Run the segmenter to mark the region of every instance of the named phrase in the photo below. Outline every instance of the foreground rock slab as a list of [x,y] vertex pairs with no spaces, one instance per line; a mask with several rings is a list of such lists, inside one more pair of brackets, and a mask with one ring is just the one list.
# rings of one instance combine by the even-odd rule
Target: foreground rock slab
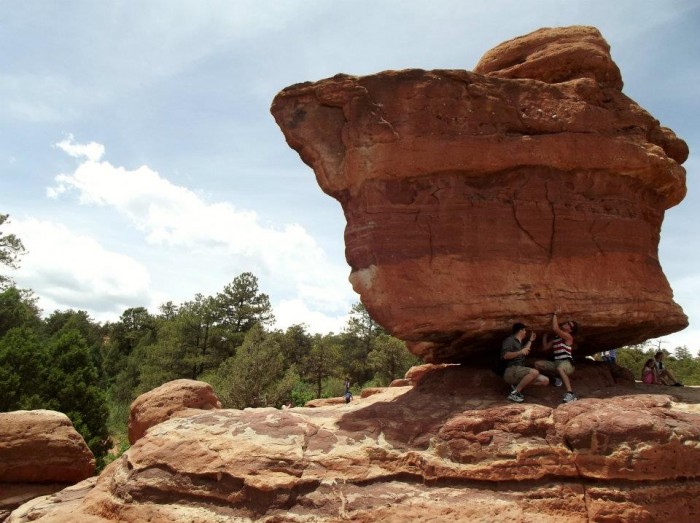
[[525,405],[506,402],[507,387],[491,371],[450,365],[423,371],[416,387],[393,387],[348,404],[315,408],[215,410],[186,418],[175,418],[151,428],[131,449],[106,469],[83,499],[21,506],[9,519],[13,523],[28,521],[201,521],[333,522],[338,521],[666,521],[687,522],[700,520],[700,390],[618,383],[605,364],[579,364],[573,386],[584,399],[562,406],[561,389],[550,387],[528,391]]
[[687,144],[622,92],[622,79],[606,41],[594,27],[544,29],[505,43],[486,53],[473,72],[458,70],[417,70],[389,71],[363,77],[345,75],[287,87],[276,96],[271,110],[288,143],[313,170],[322,189],[341,203],[347,222],[345,242],[351,282],[372,317],[427,362],[469,362],[505,337],[512,322],[521,321],[537,329],[546,328],[556,304],[583,326],[577,339],[579,354],[591,354],[674,332],[687,327],[687,318],[676,303],[658,260],[658,243],[664,212],[684,198]]

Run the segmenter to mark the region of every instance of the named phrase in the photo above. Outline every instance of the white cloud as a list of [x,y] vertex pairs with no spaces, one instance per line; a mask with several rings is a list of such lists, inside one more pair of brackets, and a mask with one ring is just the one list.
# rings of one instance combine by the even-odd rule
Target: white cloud
[[20,268],[12,275],[20,287],[32,288],[38,293],[40,307],[48,314],[56,309],[69,308],[87,310],[97,319],[113,319],[127,308],[133,306],[148,306],[152,304],[149,294],[150,278],[147,269],[129,256],[107,250],[93,239],[73,232],[61,224],[33,219],[22,220],[13,217],[8,229],[22,239],[27,251],[21,260]]
[[85,159],[91,162],[96,162],[100,160],[104,154],[105,149],[103,145],[95,142],[91,142],[87,144],[80,144],[75,142],[72,134],[69,134],[67,138],[62,141],[55,144],[56,147],[62,150],[72,157],[80,159]]
[[304,301],[297,299],[291,300],[282,300],[274,305],[273,309],[275,314],[277,327],[282,329],[286,329],[292,325],[299,324],[306,324],[309,332],[324,334],[332,332],[339,333],[344,329],[348,319],[348,314],[336,316],[329,315],[319,311],[309,309]]
[[136,230],[140,231],[151,245],[171,248],[190,255],[197,254],[212,259],[224,260],[231,274],[250,270],[273,289],[261,288],[275,298],[285,300],[303,300],[304,312],[325,325],[325,314],[345,314],[356,299],[347,280],[348,266],[332,263],[325,252],[303,227],[297,224],[289,224],[279,227],[262,223],[255,212],[237,208],[228,202],[208,202],[190,189],[175,185],[147,166],[131,170],[95,160],[105,152],[100,144],[79,145],[71,140],[56,145],[73,156],[84,159],[72,174],[62,174],[55,177],[56,185],[47,189],[47,194],[54,199],[76,193],[81,204],[107,206],[126,217]]
[[690,321],[690,325],[682,331],[665,336],[661,338],[663,348],[672,351],[675,347],[686,345],[692,352],[696,353],[698,349],[698,340],[700,340],[700,325],[694,324],[692,320],[700,318],[700,302],[696,299],[700,293],[700,273],[694,273],[674,279],[669,278],[671,285],[674,290],[674,300],[682,306]]

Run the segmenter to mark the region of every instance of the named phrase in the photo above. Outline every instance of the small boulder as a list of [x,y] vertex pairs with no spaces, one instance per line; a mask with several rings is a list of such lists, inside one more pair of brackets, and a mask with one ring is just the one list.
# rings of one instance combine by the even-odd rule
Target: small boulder
[[148,392],[141,395],[132,403],[128,425],[128,435],[129,441],[132,445],[145,434],[149,428],[174,417],[187,417],[199,413],[203,410],[221,409],[221,403],[210,385],[204,382],[185,379],[179,379],[164,384]]
[[73,484],[94,475],[96,465],[94,457],[81,435],[76,431],[68,417],[63,413],[46,410],[0,412],[0,483],[56,483]]

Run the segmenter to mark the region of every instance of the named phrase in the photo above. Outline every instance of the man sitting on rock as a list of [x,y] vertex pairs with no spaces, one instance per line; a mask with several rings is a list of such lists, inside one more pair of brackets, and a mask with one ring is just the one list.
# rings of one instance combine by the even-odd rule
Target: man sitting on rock
[[568,403],[577,400],[577,398],[573,391],[569,377],[574,371],[572,352],[572,348],[574,340],[573,336],[576,332],[577,328],[577,324],[573,321],[569,321],[559,324],[557,319],[558,309],[552,314],[552,330],[555,335],[550,341],[546,333],[543,338],[543,349],[546,351],[553,350],[553,361],[540,360],[535,362],[535,366],[539,371],[554,374],[554,385],[559,387],[563,383],[566,388],[566,392],[563,397],[563,402]]
[[531,332],[528,341],[523,345],[523,339],[525,339],[527,332],[527,327],[521,323],[515,323],[512,328],[512,335],[505,339],[502,345],[501,352],[501,359],[505,361],[507,365],[504,375],[504,380],[514,388],[507,398],[508,400],[519,403],[524,401],[523,389],[532,384],[543,386],[548,385],[549,380],[546,376],[540,375],[538,370],[524,366],[525,357],[529,354],[533,340],[536,338],[535,331]]
[[677,380],[671,370],[665,367],[663,360],[666,354],[663,350],[656,353],[654,358],[655,362],[657,382],[658,382],[664,385],[673,386],[683,386],[683,384]]

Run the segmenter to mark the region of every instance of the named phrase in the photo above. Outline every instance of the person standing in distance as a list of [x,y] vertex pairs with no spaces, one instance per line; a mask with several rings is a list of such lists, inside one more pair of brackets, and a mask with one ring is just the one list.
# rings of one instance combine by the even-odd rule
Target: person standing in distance
[[517,403],[522,403],[525,399],[522,391],[531,384],[542,386],[549,384],[549,379],[545,376],[540,374],[537,369],[526,367],[524,363],[525,358],[530,352],[532,344],[536,337],[535,331],[531,332],[526,342],[522,343],[527,334],[527,327],[521,323],[515,323],[512,328],[512,335],[505,339],[502,344],[501,351],[501,359],[505,361],[507,366],[504,375],[504,380],[513,387],[512,392],[508,395],[507,399]]

